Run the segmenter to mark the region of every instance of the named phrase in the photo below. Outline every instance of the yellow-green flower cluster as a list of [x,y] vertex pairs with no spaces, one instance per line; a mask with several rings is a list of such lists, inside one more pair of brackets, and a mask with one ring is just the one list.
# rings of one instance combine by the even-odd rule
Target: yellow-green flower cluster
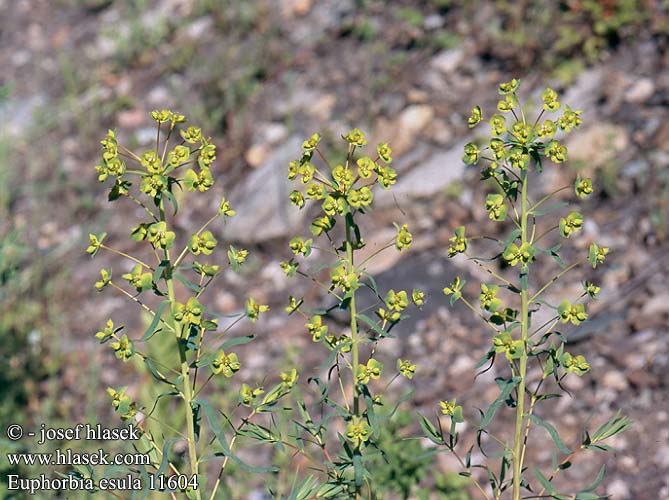
[[166,222],[162,221],[149,225],[147,229],[146,238],[156,247],[168,250],[172,247],[176,234],[172,231],[168,231],[167,228]]
[[316,315],[311,318],[309,322],[305,325],[311,335],[314,342],[318,342],[326,336],[328,332],[328,326],[322,323],[322,318],[320,315]]
[[571,322],[572,324],[577,325],[586,320],[587,316],[584,305],[580,303],[572,304],[567,300],[565,298],[558,307],[558,314],[563,323]]
[[585,357],[582,355],[572,356],[569,352],[564,352],[561,359],[561,363],[567,372],[574,373],[579,376],[581,376],[586,373],[590,370],[590,366]]
[[111,281],[112,275],[112,271],[110,268],[109,270],[105,269],[100,269],[100,278],[95,284],[95,288],[99,291],[103,290]]
[[520,358],[524,348],[524,344],[522,340],[514,340],[509,332],[503,332],[493,337],[493,345],[496,353],[504,353],[507,359],[511,360]]
[[346,428],[346,438],[357,446],[370,440],[372,432],[371,428],[365,419],[356,416],[352,418],[351,422],[349,422]]
[[310,255],[313,241],[314,240],[310,239],[305,240],[300,236],[294,238],[290,241],[289,245],[291,249],[295,255],[302,255],[307,258]]
[[90,244],[85,251],[90,254],[91,256],[95,256],[102,246],[102,243],[106,236],[106,233],[103,233],[99,236],[93,234],[89,234],[89,240]]
[[[169,139],[174,128],[187,119],[183,114],[164,109],[151,111],[151,116],[157,123],[156,147],[138,154],[119,146],[115,132],[110,130],[101,142],[103,148],[101,164],[95,167],[99,181],[103,182],[109,177],[116,177],[116,184],[110,194],[110,199],[115,199],[119,196],[128,194],[128,188],[132,183],[126,178],[131,175],[140,175],[140,191],[155,199],[156,205],[159,205],[164,194],[173,198],[172,186],[182,181],[186,188],[192,191],[206,192],[214,183],[210,168],[216,157],[216,147],[204,137],[199,127],[190,126],[180,132],[183,142],[169,149]],[[196,162],[199,166],[199,170],[188,169],[182,178],[171,175],[181,167]],[[126,161],[136,162],[142,169],[126,169]],[[170,130],[161,138],[161,127],[167,123]],[[163,139],[162,145],[159,139]]]
[[256,322],[259,318],[260,314],[269,311],[269,305],[262,305],[257,302],[254,298],[250,297],[247,301],[245,305],[245,311],[246,315],[252,322]]
[[122,329],[123,329],[123,326],[117,327],[115,328],[113,321],[109,318],[104,328],[102,331],[98,331],[94,336],[99,340],[101,344],[106,342]]
[[453,257],[458,254],[466,252],[467,246],[467,240],[465,236],[465,226],[459,226],[455,231],[455,235],[449,239],[450,244],[448,253],[449,257]]
[[412,234],[409,232],[407,224],[403,224],[401,227],[397,227],[398,231],[397,235],[395,239],[395,245],[398,251],[402,251],[409,248],[412,244],[413,238]]
[[321,202],[322,214],[313,219],[311,226],[311,233],[316,236],[329,232],[335,225],[337,216],[346,217],[359,211],[363,212],[370,207],[374,199],[372,188],[375,183],[386,190],[397,182],[397,173],[389,165],[392,161],[392,151],[388,143],[378,143],[376,160],[364,155],[356,158],[355,151],[368,143],[363,131],[355,128],[341,137],[349,144],[349,151],[345,163],[336,165],[328,171],[321,171],[314,164],[314,154],[324,158],[319,146],[322,137],[318,134],[314,134],[302,143],[302,157],[289,163],[288,180],[298,179],[305,186],[304,190],[293,190],[289,196],[291,203],[299,208],[304,208],[308,200],[315,200]]
[[128,361],[134,354],[134,346],[131,340],[126,336],[128,335],[124,334],[116,341],[112,342],[109,344],[115,352],[117,358],[124,361]]
[[192,297],[187,300],[186,304],[175,302],[172,307],[172,312],[174,319],[185,324],[200,325],[202,321],[202,315],[204,311],[204,308],[197,298]]
[[144,268],[143,268],[142,264],[138,264],[133,267],[130,273],[127,273],[121,276],[124,279],[139,292],[141,292],[152,288],[152,274],[149,272],[142,272]]
[[221,349],[216,352],[215,356],[210,365],[213,374],[217,375],[221,373],[226,377],[229,378],[241,368],[241,365],[236,354],[232,353],[227,354]]
[[519,263],[526,265],[532,261],[534,257],[535,250],[528,242],[524,242],[519,246],[514,243],[511,243],[507,246],[502,255],[503,259],[511,266],[515,266]]
[[130,397],[125,394],[127,387],[123,387],[116,389],[111,388],[107,388],[107,394],[112,398],[112,406],[114,409],[120,416],[122,420],[128,420],[134,418],[137,413],[136,403],[131,400]]
[[571,211],[566,217],[560,219],[559,224],[559,229],[560,233],[563,237],[568,238],[573,234],[577,232],[582,228],[584,221],[583,217],[580,213],[575,211]]
[[501,299],[496,296],[499,290],[499,286],[494,284],[487,284],[481,283],[481,291],[479,299],[481,308],[490,312],[494,312],[501,307],[502,303]]
[[560,103],[558,100],[558,94],[554,90],[550,88],[546,88],[542,93],[543,108],[545,111],[549,111],[553,112],[558,110],[560,107]]
[[115,132],[111,130],[109,130],[105,139],[101,141],[103,148],[102,159],[102,163],[94,168],[98,174],[98,181],[103,182],[110,176],[115,177],[119,177],[123,175],[126,169],[126,165],[124,161],[119,158],[118,145]]
[[598,264],[603,263],[606,257],[610,251],[610,249],[606,247],[601,247],[595,243],[592,243],[589,248],[588,260],[594,269]]
[[593,191],[593,187],[592,180],[589,178],[582,179],[580,176],[577,176],[574,187],[575,194],[581,198],[585,198],[590,195]]
[[399,373],[403,376],[411,380],[415,374],[418,365],[412,363],[409,359],[405,360],[399,359],[397,361],[397,368]]
[[243,383],[239,393],[239,400],[242,405],[247,406],[254,406],[256,402],[257,398],[265,392],[262,387],[257,387],[253,389],[245,383]]
[[486,209],[489,214],[489,219],[497,221],[504,221],[508,212],[508,208],[505,203],[503,194],[494,193],[496,194],[489,194],[486,199]]
[[[581,111],[572,109],[565,105],[563,114],[555,119],[546,119],[539,124],[539,120],[545,112],[557,112],[561,107],[557,92],[547,87],[542,93],[543,110],[534,123],[525,119],[517,93],[520,86],[520,80],[515,78],[499,85],[499,93],[502,97],[497,106],[499,113],[510,113],[511,124],[507,124],[507,120],[503,114],[493,114],[488,122],[493,136],[488,146],[481,150],[473,141],[464,146],[463,162],[468,165],[477,164],[482,156],[490,161],[489,169],[494,171],[498,167],[505,164],[514,169],[526,169],[533,158],[541,169],[540,156],[543,155],[555,163],[561,163],[567,160],[567,148],[556,140],[552,139],[558,128],[568,133],[582,124]],[[469,127],[475,127],[482,119],[482,113],[479,106],[472,109],[468,122]],[[485,156],[486,151],[491,151],[492,157]],[[506,140],[501,140],[502,136],[506,136]],[[520,107],[520,112],[514,111]]]
[[351,273],[347,271],[345,266],[342,265],[336,268],[332,271],[330,276],[332,285],[337,288],[341,288],[345,292],[349,292],[358,288],[358,277],[356,273]]
[[380,377],[383,369],[383,365],[375,359],[371,357],[366,365],[359,364],[356,372],[356,378],[357,382],[364,384],[368,384],[371,378],[372,379],[378,380]]
[[280,376],[282,382],[282,386],[286,389],[291,389],[296,383],[298,378],[298,374],[296,368],[292,368],[290,371],[281,373]]
[[403,291],[396,292],[391,289],[386,295],[385,300],[385,304],[388,309],[378,308],[377,314],[383,321],[398,322],[401,318],[401,312],[408,307],[409,303],[407,292]]

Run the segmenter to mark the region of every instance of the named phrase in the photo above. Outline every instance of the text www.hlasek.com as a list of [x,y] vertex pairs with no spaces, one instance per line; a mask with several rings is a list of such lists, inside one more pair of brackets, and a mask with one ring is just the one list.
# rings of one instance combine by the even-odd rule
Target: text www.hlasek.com
[[93,453],[76,452],[70,449],[64,450],[56,450],[50,453],[11,453],[7,454],[8,460],[10,465],[40,465],[44,466],[61,465],[90,465],[94,466],[99,465],[107,466],[114,465],[150,465],[150,455],[139,453],[123,453],[110,455],[101,449]]

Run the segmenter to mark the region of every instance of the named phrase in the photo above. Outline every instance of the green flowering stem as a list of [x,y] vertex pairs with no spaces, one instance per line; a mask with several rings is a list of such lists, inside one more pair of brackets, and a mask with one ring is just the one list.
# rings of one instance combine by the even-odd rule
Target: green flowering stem
[[[513,210],[515,217],[513,220],[514,225],[520,230],[520,216],[515,205],[514,201],[509,193],[503,186],[497,177],[498,176],[493,176],[493,178],[502,191],[505,195],[509,203]],[[491,159],[491,163],[493,162]]]
[[527,413],[528,418],[526,423],[523,441],[520,463],[524,463],[525,456],[527,447],[527,442],[532,422],[533,421],[529,418],[533,413],[536,403],[539,399],[538,393],[541,387],[549,374],[544,371],[541,378],[532,394],[530,405],[529,409]]
[[[226,455],[222,464],[214,487],[210,496],[210,500],[214,500],[216,496],[216,493],[220,485],[222,476],[229,459],[229,455]],[[257,409],[253,409],[253,411],[244,419],[240,425],[235,431],[235,435],[231,439],[229,445],[230,451],[234,447],[239,430],[251,420],[256,413]]]
[[134,202],[143,208],[148,214],[155,222],[159,222],[158,218],[151,209],[146,206],[142,201],[130,193],[127,193],[126,196]]
[[485,324],[491,327],[497,334],[502,332],[495,326],[475,307],[462,295],[458,300],[460,300],[475,314],[483,320]]
[[545,113],[545,109],[542,109],[540,113],[538,115],[533,125],[533,127],[536,127],[539,122],[539,121],[544,114]]
[[395,239],[393,238],[390,242],[378,250],[373,253],[362,261],[359,266],[362,269],[364,269],[365,264],[372,260],[378,255],[384,251],[394,246],[395,244]]
[[121,144],[119,142],[118,146],[119,150],[121,150],[128,156],[141,164],[141,158],[133,152]]
[[[192,475],[198,475],[198,462],[197,453],[195,445],[195,433],[192,408],[192,402],[193,398],[192,394],[190,378],[190,370],[187,358],[185,343],[182,340],[183,331],[180,331],[176,338],[177,346],[179,354],[183,387],[183,396],[186,408],[187,442],[190,465],[190,471]],[[165,274],[165,279],[168,291],[168,298],[171,306],[176,303],[176,298],[171,270]],[[161,223],[166,221],[163,199],[159,206]],[[171,315],[173,330],[176,334],[179,327],[177,320]],[[165,261],[170,262],[170,253],[168,249],[164,249]],[[201,500],[201,494],[199,489],[195,489],[196,500]],[[170,265],[170,270],[174,267]]]
[[[155,316],[155,312],[152,309],[142,302],[135,296],[131,294],[121,287],[112,281],[110,281],[108,285],[117,290],[127,297],[131,300],[135,302],[143,308],[147,312],[153,316]],[[175,334],[176,330],[170,325],[161,319],[160,321]]]
[[[161,163],[164,164],[166,156],[170,138],[173,130],[174,130],[174,126],[171,126],[164,141],[163,151],[161,157]],[[158,131],[160,131],[160,124],[158,124]],[[159,149],[157,144],[156,151],[160,150]]]
[[[475,257],[471,256],[468,252],[464,252],[467,257],[471,260],[479,267],[497,279],[513,289],[517,288],[515,285],[488,267],[483,264]],[[469,238],[471,240],[475,238]]]
[[[523,343],[519,365],[518,373],[520,380],[518,387],[513,455],[513,500],[520,500],[520,495],[522,469],[521,450],[523,434],[526,378],[528,353],[527,355],[527,347],[529,319],[528,278],[529,268],[528,264],[521,264],[521,295],[521,339]],[[521,244],[527,244],[528,211],[527,206],[527,168],[521,171],[522,188],[521,193]]]
[[455,447],[446,446],[459,463],[464,472],[467,476],[477,488],[486,500],[492,500],[491,498],[475,478],[471,472],[471,468],[467,467],[465,462],[462,458],[454,448]]
[[[401,376],[401,374],[397,372],[385,386],[382,392],[385,393],[393,382]],[[375,347],[374,348],[375,350]]]
[[534,245],[537,243],[547,235],[553,231],[560,228],[556,225],[551,227],[543,232],[535,239],[533,234],[531,239],[530,240],[531,244]]
[[[350,304],[349,302],[350,312],[351,344],[352,358],[352,365],[351,370],[354,387],[353,409],[353,413],[356,418],[360,416],[359,399],[359,388],[356,380],[359,363],[358,329],[357,320],[356,297],[356,291],[354,287],[351,291]],[[345,218],[346,222],[346,228],[345,232],[346,238],[346,273],[350,274],[355,272],[353,245],[351,238],[351,218],[348,214]],[[355,493],[356,500],[360,497],[359,487],[356,484]],[[357,467],[357,462],[355,462],[353,467]]]
[[540,332],[546,327],[546,331],[550,331],[559,321],[561,316],[557,315],[553,317],[532,332],[529,336],[529,338],[531,338],[535,335]]
[[332,167],[326,158],[321,151],[320,148],[316,147],[315,150],[321,159],[326,165],[331,172],[332,168]]
[[[551,483],[568,462],[571,462],[574,456],[586,448],[582,444],[581,446],[568,455],[552,470],[551,474],[548,479],[548,482]],[[535,498],[544,498],[545,487],[539,491],[537,495],[534,495],[523,497],[523,500]]]
[[[143,361],[150,359],[155,365],[164,367],[168,372],[171,372],[176,375],[180,375],[180,372],[164,364],[159,361],[152,358],[137,350],[135,350],[134,355],[138,357]],[[166,378],[159,370],[155,370],[161,377]],[[118,340],[118,336],[113,337]],[[177,387],[173,386],[175,389]]]
[[539,207],[548,200],[555,195],[560,192],[572,188],[572,186],[564,186],[562,187],[557,189],[546,195],[542,198],[529,209],[529,212],[532,213]]
[[560,279],[560,278],[571,270],[587,262],[587,258],[572,264],[564,269],[554,277],[534,294],[530,300],[530,302],[534,302],[540,295],[554,283]]
[[[157,418],[152,415],[147,415],[146,418],[154,421],[162,427],[163,427],[172,431],[177,435],[183,438],[184,439],[186,439],[186,436],[180,431],[171,426],[166,424],[161,420]],[[171,467],[175,469],[175,468],[172,464]]]
[[153,271],[156,271],[153,267],[134,257],[126,253],[119,250],[113,248],[101,243],[100,248],[104,249],[116,254],[124,257]]
[[340,303],[344,298],[335,293],[331,286],[325,284],[321,281],[314,277],[302,271],[298,270],[297,269],[296,274],[297,274],[308,279],[318,286],[326,292],[336,298]]
[[[144,431],[142,435],[148,442],[157,453],[162,461],[163,453],[162,448],[157,444],[149,432]],[[177,475],[181,475],[178,469],[171,461],[167,461],[169,468]]]
[[[206,230],[208,226],[216,220],[221,215],[217,213],[213,216],[202,226],[193,234],[198,237],[202,232]],[[189,245],[186,245],[182,250],[177,258],[174,263],[173,268],[177,268],[181,262],[187,254],[189,249]]]

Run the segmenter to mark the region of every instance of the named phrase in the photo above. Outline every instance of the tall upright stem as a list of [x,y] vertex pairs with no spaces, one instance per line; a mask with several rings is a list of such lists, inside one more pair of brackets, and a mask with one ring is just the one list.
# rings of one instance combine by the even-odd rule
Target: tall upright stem
[[[358,336],[356,300],[355,290],[352,290],[349,307],[350,307],[351,346],[354,384],[354,401],[353,410],[355,416],[359,416],[359,393],[356,381],[357,372],[359,361]],[[354,262],[353,247],[351,239],[351,225],[347,216],[346,223],[346,241],[347,267],[346,272],[349,274],[354,272]]]
[[[179,323],[172,315],[171,320],[174,329],[180,361],[180,368],[183,387],[183,397],[185,402],[187,433],[187,441],[190,467],[190,471],[193,476],[198,476],[198,460],[195,442],[195,431],[192,408],[193,395],[191,387],[190,372],[186,350],[186,344],[182,338],[183,332],[179,327]],[[173,271],[169,250],[165,249],[165,260],[171,263],[165,271],[165,279],[168,291],[168,297],[171,307],[176,301],[172,275]],[[160,210],[160,217],[161,221],[166,221],[164,207],[161,199]],[[200,488],[194,490],[197,500],[201,500]]]
[[[525,415],[525,395],[527,364],[527,345],[529,324],[528,299],[528,264],[521,264],[520,276],[521,286],[521,339],[524,343],[519,363],[519,374],[520,380],[518,388],[513,455],[513,500],[520,500],[520,494],[522,467],[521,451],[523,438],[523,426]],[[522,186],[521,195],[521,244],[527,243],[527,224],[528,218],[527,195],[527,169],[521,171]]]
[[[350,309],[351,345],[352,356],[354,397],[353,404],[353,412],[356,417],[360,416],[359,399],[359,393],[357,381],[357,373],[359,362],[358,335],[356,300],[356,293],[354,287],[351,292],[351,296],[349,305]],[[353,245],[351,239],[351,226],[350,215],[346,215],[346,271],[348,275],[354,272],[354,258]],[[360,495],[358,487],[356,486],[355,498],[358,499]]]

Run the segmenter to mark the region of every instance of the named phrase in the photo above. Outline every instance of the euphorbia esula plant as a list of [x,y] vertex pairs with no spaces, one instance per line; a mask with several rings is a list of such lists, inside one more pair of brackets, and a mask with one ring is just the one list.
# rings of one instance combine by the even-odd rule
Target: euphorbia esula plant
[[[540,176],[544,168],[559,168],[567,159],[568,151],[561,138],[581,126],[581,112],[559,102],[558,94],[548,87],[541,95],[541,110],[531,117],[519,97],[520,79],[500,84],[497,112],[489,117],[490,135],[486,143],[481,145],[471,142],[465,145],[463,160],[466,165],[481,165],[481,178],[495,190],[486,196],[485,207],[490,219],[510,226],[509,234],[502,239],[492,236],[469,236],[465,227],[458,227],[450,241],[449,256],[464,255],[489,274],[491,280],[480,284],[478,304],[466,297],[464,279],[457,277],[444,290],[452,305],[459,300],[481,318],[491,334],[489,351],[476,368],[499,361],[506,369],[507,376],[496,379],[500,392],[498,398],[479,414],[447,401],[440,402],[440,413],[450,418],[450,429],[446,431],[423,417],[423,429],[434,443],[453,452],[483,498],[500,499],[508,491],[513,500],[524,498],[546,498],[588,500],[602,497],[594,492],[604,476],[603,468],[591,484],[573,492],[561,493],[553,483],[554,478],[569,465],[577,453],[610,449],[603,441],[626,428],[632,423],[619,413],[593,433],[585,431],[582,442],[569,446],[561,439],[556,428],[536,415],[537,403],[559,395],[565,377],[585,375],[591,368],[584,355],[566,351],[567,338],[559,330],[564,324],[578,325],[587,319],[586,300],[595,298],[601,287],[584,280],[581,293],[556,300],[546,293],[569,272],[588,265],[594,269],[606,259],[609,249],[591,241],[588,252],[578,251],[574,262],[567,264],[561,258],[563,242],[583,237],[584,216],[572,209],[553,220],[552,212],[563,211],[569,203],[546,204],[560,193],[571,191],[575,200],[585,199],[594,191],[591,179],[577,176],[574,181],[535,200],[530,194],[530,184],[541,185]],[[463,456],[456,448],[458,440],[457,424],[466,416],[479,417],[476,443],[486,457],[491,452],[481,447],[483,435],[487,436],[498,445],[499,470],[495,473],[491,462],[473,463],[471,447]],[[543,427],[556,446],[552,467],[547,471],[527,464],[527,450],[532,446],[545,446],[544,440],[530,439],[533,424]],[[515,425],[505,435],[494,435],[489,428],[492,420],[504,404],[515,413]],[[474,247],[481,238],[494,241],[498,249],[486,258],[477,256]],[[557,269],[554,276],[542,284],[532,271],[535,265],[548,266],[552,261]],[[478,126],[485,116],[480,106],[472,108],[468,123],[471,128]],[[471,472],[482,467],[487,473],[487,485],[479,483]],[[548,246],[546,241],[556,232],[564,241]],[[532,321],[543,310],[548,310],[547,319]],[[512,268],[507,274],[499,268]]]
[[[236,456],[233,448],[241,435],[267,443],[277,443],[265,432],[258,432],[254,417],[270,412],[291,389],[298,377],[295,368],[277,377],[278,383],[269,390],[235,382],[235,375],[243,365],[234,347],[249,342],[254,336],[233,336],[232,327],[245,318],[254,323],[268,307],[249,297],[242,311],[227,320],[225,327],[219,326],[219,315],[205,306],[205,294],[227,265],[236,272],[244,263],[249,251],[228,246],[226,263],[215,259],[221,245],[214,233],[217,223],[236,214],[224,196],[218,203],[218,210],[200,227],[179,236],[174,220],[178,210],[177,189],[205,196],[215,183],[210,167],[216,158],[216,148],[197,126],[183,126],[186,116],[167,110],[151,112],[157,127],[155,146],[143,152],[133,152],[118,142],[115,132],[109,131],[103,142],[102,161],[96,168],[100,182],[113,180],[108,201],[126,200],[142,208],[143,220],[131,230],[129,237],[146,248],[141,257],[131,255],[112,246],[105,234],[91,234],[87,252],[93,256],[102,251],[111,252],[122,259],[127,272],[113,274],[111,269],[102,269],[96,290],[113,289],[149,315],[150,323],[143,334],[132,336],[110,319],[96,336],[102,344],[108,344],[121,361],[140,360],[162,391],[151,401],[133,401],[126,393],[127,387],[108,388],[114,409],[122,419],[137,423],[142,432],[141,450],[151,457],[151,463],[133,471],[144,477],[144,490],[167,488],[172,497],[185,494],[189,498],[219,498],[226,467],[232,460],[238,466],[257,473],[267,469],[253,468]],[[235,398],[235,407],[221,410],[206,399],[207,387],[213,379]],[[167,400],[181,406],[184,428],[173,428],[156,409]],[[179,441],[186,441],[185,465],[173,454],[172,446]],[[173,356],[156,356],[151,353],[167,346],[173,346]],[[206,474],[212,471],[218,474],[207,485]],[[192,201],[188,194],[183,202]]]
[[[312,466],[321,473],[319,477],[308,477],[294,487],[291,498],[359,498],[374,495],[370,481],[373,471],[368,468],[369,459],[379,453],[380,426],[397,410],[383,398],[390,384],[399,377],[413,378],[417,366],[408,359],[397,359],[394,367],[386,366],[377,359],[377,344],[393,336],[390,330],[404,318],[410,305],[422,307],[425,295],[419,290],[390,290],[383,294],[368,271],[369,264],[383,251],[404,251],[410,247],[413,238],[406,224],[395,224],[396,236],[369,249],[358,222],[374,208],[374,188],[388,189],[396,183],[397,173],[391,166],[392,152],[388,144],[380,143],[369,153],[365,134],[357,128],[342,136],[347,145],[347,153],[340,164],[331,164],[320,149],[321,136],[315,133],[303,143],[302,156],[290,164],[288,178],[302,185],[290,194],[291,201],[300,209],[316,204],[318,215],[311,221],[309,237],[297,236],[289,242],[294,258],[280,264],[287,275],[307,278],[325,294],[330,307],[309,309],[302,299],[291,298],[286,312],[303,315],[305,323],[305,335],[325,348],[328,356],[322,367],[329,374],[325,381],[316,375],[309,379],[317,393],[320,407],[313,413],[308,402],[298,400],[299,418],[295,418],[295,433],[300,451],[309,458],[312,446],[323,452],[323,459]],[[312,260],[314,251],[327,258],[328,263],[306,269],[306,259]],[[337,444],[327,443],[336,428]],[[361,296],[367,294],[366,308],[360,308]],[[345,329],[336,321],[341,314],[345,317]]]

